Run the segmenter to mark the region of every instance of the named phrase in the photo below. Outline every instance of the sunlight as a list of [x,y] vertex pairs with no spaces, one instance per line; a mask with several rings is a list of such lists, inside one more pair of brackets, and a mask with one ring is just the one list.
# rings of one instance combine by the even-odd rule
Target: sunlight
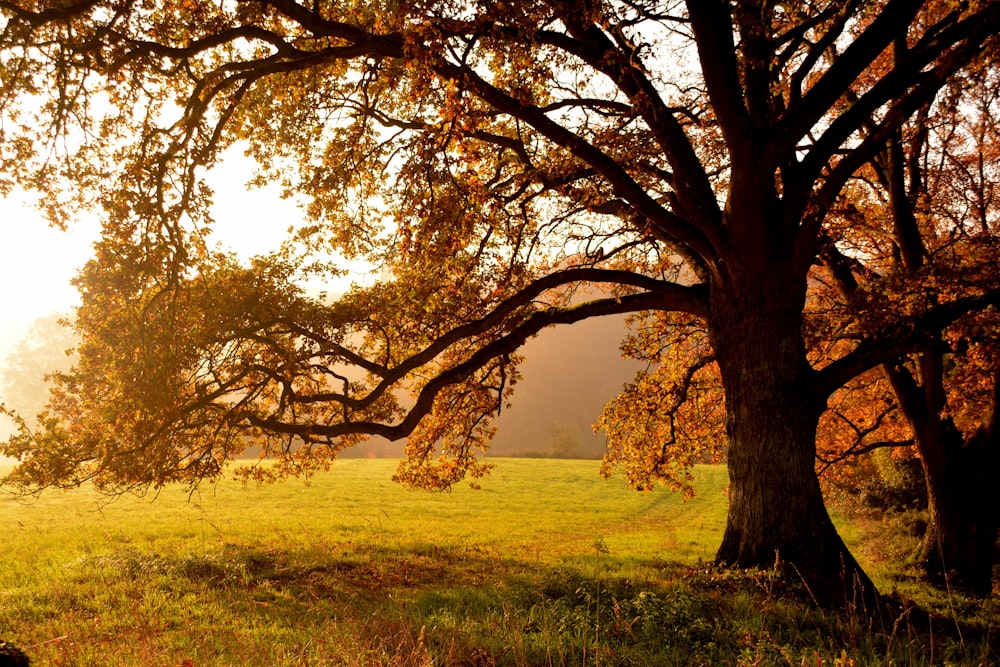
[[[12,344],[20,338],[35,319],[56,311],[70,311],[78,301],[78,294],[71,282],[77,271],[90,257],[93,244],[99,235],[100,227],[96,219],[88,218],[71,222],[65,232],[49,227],[40,212],[32,206],[30,195],[18,192],[0,201],[0,280],[5,288],[0,298],[0,361]],[[248,190],[246,184],[252,174],[254,163],[237,149],[231,149],[207,177],[216,192],[212,215],[216,220],[209,238],[222,250],[233,252],[244,260],[276,250],[286,238],[288,230],[301,222],[304,215],[294,201],[281,198],[278,185]],[[366,271],[364,266],[355,263],[348,267],[356,273],[351,279],[358,280]],[[337,287],[346,289],[350,280]]]
[[67,310],[77,301],[77,291],[70,283],[77,270],[90,256],[92,244],[97,237],[99,226],[95,219],[83,219],[70,224],[65,232],[49,227],[40,212],[32,206],[29,196],[19,193],[0,200],[0,235],[3,241],[0,245],[0,281],[4,286],[0,301],[0,344],[8,343],[8,336],[22,334],[32,321],[51,312]]

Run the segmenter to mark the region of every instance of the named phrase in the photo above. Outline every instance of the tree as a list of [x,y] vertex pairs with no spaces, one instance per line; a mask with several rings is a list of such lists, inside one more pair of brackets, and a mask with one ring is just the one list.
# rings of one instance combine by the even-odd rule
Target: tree
[[[958,75],[938,104],[926,106],[892,138],[857,179],[847,214],[865,219],[865,225],[845,225],[851,245],[866,250],[847,254],[833,248],[827,255],[831,283],[841,295],[841,330],[867,331],[897,321],[901,310],[909,318],[924,316],[944,302],[959,303],[997,285],[995,259],[1000,248],[993,183],[999,166],[997,113],[1000,98],[994,52],[988,52]],[[882,366],[881,391],[895,395],[889,409],[900,412],[909,428],[907,435],[886,438],[875,430],[865,434],[869,439],[915,445],[927,483],[930,524],[922,559],[929,577],[983,594],[990,594],[997,532],[1000,521],[1000,498],[991,479],[1000,469],[1000,403],[998,399],[998,323],[995,309],[968,313],[937,333],[929,333],[916,350]]]
[[66,316],[59,313],[52,313],[33,322],[27,334],[5,358],[0,376],[0,395],[8,408],[26,417],[30,417],[43,411],[48,401],[49,393],[45,378],[55,373],[67,371],[72,364],[72,351],[77,342],[65,320]]
[[[922,108],[851,181],[829,215],[831,240],[810,276],[813,283],[806,307],[807,350],[814,367],[831,363],[853,348],[859,335],[913,319],[943,301],[971,297],[996,282],[997,214],[994,191],[1000,156],[997,149],[998,84],[994,53],[987,52],[957,75],[941,99]],[[918,349],[853,379],[830,397],[818,431],[820,472],[853,476],[859,470],[839,472],[833,466],[850,458],[890,447],[900,453],[894,466],[886,456],[876,470],[861,462],[862,478],[882,475],[888,466],[897,468],[916,453],[930,516],[923,552],[923,565],[930,580],[987,595],[991,592],[1000,503],[993,480],[1000,464],[997,389],[997,320],[990,309],[961,317],[937,334],[930,332]],[[664,456],[648,446],[644,435],[659,428],[670,429],[662,444],[676,444],[678,421],[691,430],[681,451],[693,456],[713,444],[711,409],[681,419],[680,410],[716,405],[719,395],[708,347],[678,343],[679,325],[663,313],[647,320],[626,353],[653,362],[657,374],[646,375],[610,406],[605,418],[614,442],[631,444],[634,450],[625,466],[641,485],[651,483]],[[608,459],[617,460],[626,450],[620,446]],[[645,424],[635,420],[637,411],[648,415]],[[636,401],[645,401],[647,409],[635,411]]]
[[[248,472],[265,477],[320,466],[366,433],[409,439],[398,479],[434,487],[485,472],[473,455],[490,437],[489,417],[500,409],[516,375],[517,347],[544,327],[612,313],[668,311],[701,325],[725,394],[731,509],[717,560],[737,566],[784,566],[827,603],[874,591],[828,518],[814,467],[817,425],[829,395],[856,376],[915,349],[958,317],[997,302],[996,284],[863,335],[821,368],[810,363],[803,333],[810,272],[836,241],[829,213],[851,181],[968,63],[997,39],[1000,4],[857,0],[844,3],[662,2],[345,3],[276,1],[227,3],[88,1],[72,5],[4,2],[4,97],[14,148],[13,175],[42,188],[55,216],[98,200],[106,220],[104,237],[80,279],[80,362],[57,386],[42,434],[12,439],[6,450],[26,458],[15,480],[43,484],[95,481],[109,489],[212,477],[253,438],[277,464]],[[305,201],[310,221],[282,251],[246,266],[207,248],[201,237],[211,196],[198,177],[226,149],[241,144],[261,164],[260,181],[276,180]],[[376,263],[387,279],[331,302],[303,290],[302,275],[334,277],[329,250]],[[17,106],[22,91],[45,93],[46,134]],[[575,288],[588,283],[615,290],[612,298],[574,299]]]

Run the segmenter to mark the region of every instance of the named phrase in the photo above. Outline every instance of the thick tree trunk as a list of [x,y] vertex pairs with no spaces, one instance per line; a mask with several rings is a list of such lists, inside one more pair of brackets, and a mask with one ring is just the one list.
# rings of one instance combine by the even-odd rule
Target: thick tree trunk
[[801,330],[801,316],[804,287],[772,277],[761,279],[737,295],[713,298],[712,338],[726,392],[729,442],[730,505],[726,530],[717,557],[718,563],[743,567],[780,567],[791,580],[800,580],[819,604],[834,606],[850,604],[875,605],[879,594],[843,543],[826,510],[815,469],[815,443],[818,421],[827,397],[818,395],[811,382],[813,372],[807,361]]
[[997,444],[984,429],[966,443],[959,431],[952,426],[938,430],[934,439],[926,435],[917,439],[927,484],[930,519],[923,551],[923,567],[928,578],[936,584],[953,586],[981,596],[989,595],[992,590],[992,576],[1000,509],[1000,495],[995,476],[999,468]]

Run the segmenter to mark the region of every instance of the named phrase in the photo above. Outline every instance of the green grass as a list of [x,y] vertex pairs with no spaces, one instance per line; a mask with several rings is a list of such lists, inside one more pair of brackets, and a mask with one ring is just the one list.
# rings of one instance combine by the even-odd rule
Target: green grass
[[390,482],[393,461],[344,460],[306,485],[296,480],[261,488],[225,481],[189,496],[181,489],[165,489],[157,499],[126,497],[110,503],[88,490],[48,492],[30,505],[6,497],[0,503],[4,548],[0,554],[0,637],[25,649],[36,665],[400,665],[973,664],[993,657],[987,637],[996,607],[961,600],[963,615],[973,619],[961,637],[949,630],[917,631],[904,622],[870,633],[865,619],[833,615],[804,606],[769,573],[733,573],[707,568],[725,523],[724,468],[698,467],[695,499],[686,502],[664,490],[639,494],[598,476],[596,462],[502,459],[479,491],[464,487],[437,494],[408,490]]

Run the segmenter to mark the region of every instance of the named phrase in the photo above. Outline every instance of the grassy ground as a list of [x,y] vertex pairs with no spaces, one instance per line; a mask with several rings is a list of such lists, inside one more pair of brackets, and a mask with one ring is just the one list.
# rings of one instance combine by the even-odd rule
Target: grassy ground
[[[834,615],[804,606],[768,573],[744,574],[715,571],[705,566],[720,538],[725,519],[724,468],[698,468],[696,499],[686,502],[664,490],[641,495],[597,476],[597,462],[502,459],[478,492],[464,487],[442,494],[409,491],[391,483],[392,461],[345,460],[307,486],[295,481],[260,488],[225,481],[188,496],[179,489],[167,489],[156,499],[125,498],[109,504],[87,490],[47,494],[28,506],[8,497],[0,501],[0,521],[5,543],[0,555],[0,637],[25,649],[36,665],[689,665],[990,664],[992,623],[1000,618],[996,604],[928,597],[948,618],[969,620],[962,626],[918,629],[902,619],[887,619],[875,631],[861,614]],[[905,574],[868,556],[884,588],[895,586]],[[852,524],[851,531],[860,551],[874,527]]]

